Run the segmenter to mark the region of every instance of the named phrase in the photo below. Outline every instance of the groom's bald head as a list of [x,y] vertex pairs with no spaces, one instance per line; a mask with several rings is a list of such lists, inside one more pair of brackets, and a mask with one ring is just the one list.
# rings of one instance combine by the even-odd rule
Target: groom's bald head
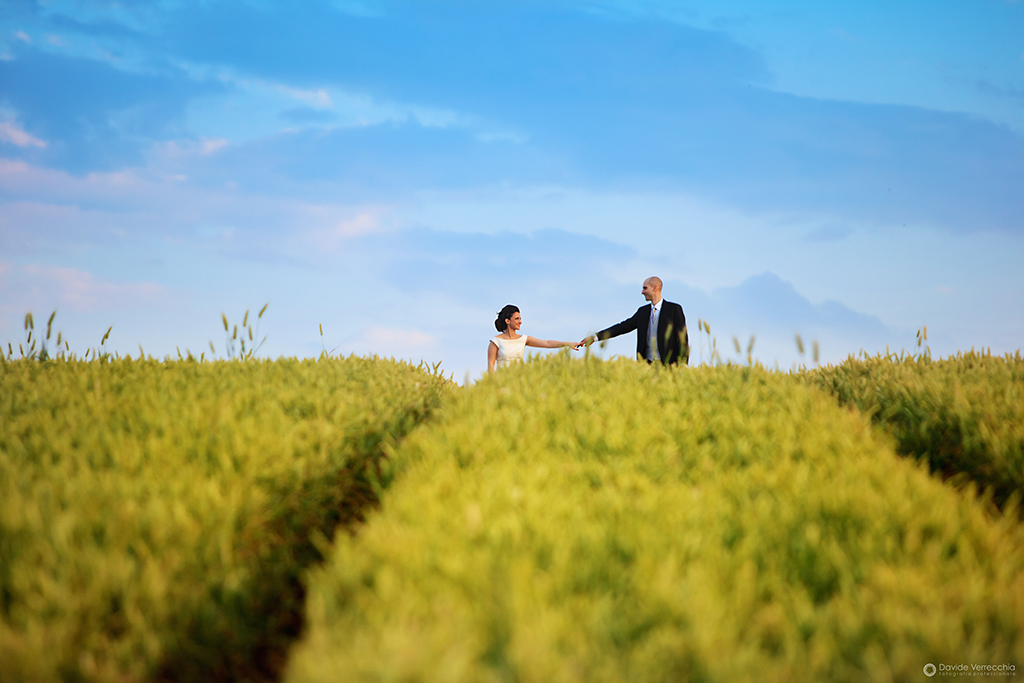
[[653,276],[646,279],[643,284],[642,293],[646,300],[656,304],[661,300],[662,281],[658,277]]

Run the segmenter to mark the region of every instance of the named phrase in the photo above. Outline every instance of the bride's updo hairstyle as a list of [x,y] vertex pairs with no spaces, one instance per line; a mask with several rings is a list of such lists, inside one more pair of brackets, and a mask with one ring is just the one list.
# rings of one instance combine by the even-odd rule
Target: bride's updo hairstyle
[[510,304],[503,307],[499,313],[495,322],[495,326],[498,332],[505,332],[508,327],[507,320],[511,318],[516,313],[520,312],[516,306]]

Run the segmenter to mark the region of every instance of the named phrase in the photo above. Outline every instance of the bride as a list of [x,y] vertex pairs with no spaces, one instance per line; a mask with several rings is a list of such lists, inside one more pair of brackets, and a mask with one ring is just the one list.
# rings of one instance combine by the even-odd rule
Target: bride
[[573,347],[578,348],[577,343],[539,339],[526,335],[519,335],[517,331],[521,328],[522,322],[519,308],[511,304],[506,306],[499,312],[494,326],[501,334],[491,338],[488,348],[488,372],[494,372],[496,366],[500,367],[515,361],[523,361],[525,347],[548,348]]

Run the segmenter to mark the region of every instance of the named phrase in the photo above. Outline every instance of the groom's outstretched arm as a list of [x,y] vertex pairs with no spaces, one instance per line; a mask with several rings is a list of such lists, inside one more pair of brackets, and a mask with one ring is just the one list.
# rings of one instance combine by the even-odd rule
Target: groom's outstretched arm
[[607,340],[636,330],[637,326],[636,315],[628,319],[600,331],[595,335],[599,341]]
[[580,343],[580,345],[591,343],[595,341],[602,341],[616,337],[636,330],[638,325],[637,321],[641,308],[638,312],[629,318],[621,322],[604,329],[591,336],[584,338]]

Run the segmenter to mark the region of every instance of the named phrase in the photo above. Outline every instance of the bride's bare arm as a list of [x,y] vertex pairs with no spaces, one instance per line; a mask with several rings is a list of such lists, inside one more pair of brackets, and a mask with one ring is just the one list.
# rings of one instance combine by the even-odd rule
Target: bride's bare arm
[[577,346],[575,342],[570,342],[538,339],[531,336],[527,336],[526,346],[541,348],[550,348],[573,347]]
[[497,347],[495,343],[489,341],[488,346],[488,372],[494,372],[496,362],[497,358]]

